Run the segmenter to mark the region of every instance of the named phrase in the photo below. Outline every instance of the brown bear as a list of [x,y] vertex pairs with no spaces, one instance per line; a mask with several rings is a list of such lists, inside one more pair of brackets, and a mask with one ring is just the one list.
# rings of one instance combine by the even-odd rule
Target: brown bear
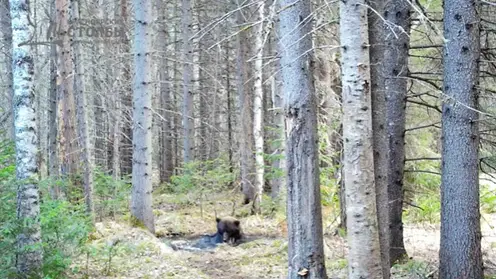
[[228,216],[226,217],[220,218],[216,218],[217,226],[217,234],[219,238],[222,237],[222,242],[227,242],[231,244],[235,244],[237,241],[241,239],[241,232],[240,221],[233,217]]

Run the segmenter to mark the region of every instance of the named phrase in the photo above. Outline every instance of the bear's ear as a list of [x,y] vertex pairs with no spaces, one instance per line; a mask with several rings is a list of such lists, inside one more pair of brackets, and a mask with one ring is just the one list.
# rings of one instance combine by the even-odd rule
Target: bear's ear
[[216,217],[216,222],[218,223],[222,220],[220,218]]
[[239,226],[240,225],[240,221],[238,220],[236,220],[233,222],[235,226]]

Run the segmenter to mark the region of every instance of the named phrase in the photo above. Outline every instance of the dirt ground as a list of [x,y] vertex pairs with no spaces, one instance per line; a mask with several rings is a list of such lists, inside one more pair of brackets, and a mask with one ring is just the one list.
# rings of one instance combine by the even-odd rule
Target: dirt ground
[[[212,251],[174,251],[169,244],[174,240],[196,237],[202,234],[215,232],[215,219],[205,207],[203,211],[197,206],[179,206],[159,201],[156,211],[156,236],[140,228],[131,228],[123,222],[108,221],[97,225],[87,252],[79,257],[75,264],[70,278],[167,278],[198,279],[202,278],[223,279],[245,279],[286,278],[287,258],[287,241],[285,237],[284,221],[275,217],[248,216],[240,219],[248,241],[234,247],[224,244],[220,245]],[[439,227],[431,224],[417,225],[405,225],[404,235],[406,248],[411,260],[392,269],[392,278],[436,278],[438,250],[439,246]],[[328,228],[325,237],[326,266],[329,278],[347,278],[346,259],[346,240]],[[482,241],[486,275],[496,274],[496,230],[493,226],[496,222],[496,214],[483,216],[482,227],[483,237]],[[230,207],[226,204],[217,207],[226,209]]]

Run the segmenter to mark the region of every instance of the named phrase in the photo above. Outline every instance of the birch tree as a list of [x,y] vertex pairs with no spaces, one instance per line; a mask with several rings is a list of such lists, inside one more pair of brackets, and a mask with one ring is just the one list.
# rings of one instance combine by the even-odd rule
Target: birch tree
[[260,1],[261,5],[257,7],[257,22],[255,34],[255,50],[256,52],[254,64],[254,99],[253,108],[254,112],[253,131],[255,146],[255,168],[256,174],[254,187],[256,192],[254,197],[253,206],[255,212],[259,212],[263,189],[264,181],[264,170],[265,166],[264,157],[263,117],[263,77],[263,55],[264,45],[263,47],[264,39],[264,2]]
[[349,278],[383,278],[381,263],[374,180],[374,162],[373,155],[370,78],[369,44],[367,14],[367,4],[362,0],[351,0],[340,3],[340,24],[342,80],[343,109],[344,172],[347,215],[347,225],[349,252],[348,259]]
[[24,44],[34,35],[29,20],[29,6],[26,0],[10,0],[10,13],[12,21],[12,60],[14,95],[14,116],[16,159],[16,177],[18,182],[17,205],[17,217],[22,225],[17,238],[17,252],[16,265],[19,276],[23,278],[34,277],[41,277],[42,257],[39,196],[37,159],[38,155],[38,138],[36,120],[36,107],[34,87],[34,74],[33,51],[32,46]]
[[147,0],[133,0],[135,12],[134,64],[135,70],[133,84],[133,155],[132,182],[131,209],[132,216],[139,222],[145,225],[152,234],[155,230],[154,225],[154,218],[152,208],[152,132],[152,103],[151,98],[152,91],[150,87],[151,80],[151,38],[152,2]]
[[318,158],[318,145],[316,96],[313,75],[313,57],[311,32],[312,28],[310,1],[302,1],[282,0],[280,6],[280,20],[278,32],[280,37],[281,69],[284,97],[284,106],[287,130],[286,150],[287,158],[287,216],[289,241],[288,246],[288,278],[294,279],[302,277],[316,279],[327,278],[324,260],[321,203]]
[[444,71],[443,93],[445,94],[442,111],[442,148],[441,209],[441,239],[439,273],[439,279],[458,278],[483,278],[481,239],[479,195],[479,158],[478,154],[479,136],[478,124],[479,64],[480,51],[478,2],[471,0],[445,0],[444,5],[444,33],[445,41],[443,57]]

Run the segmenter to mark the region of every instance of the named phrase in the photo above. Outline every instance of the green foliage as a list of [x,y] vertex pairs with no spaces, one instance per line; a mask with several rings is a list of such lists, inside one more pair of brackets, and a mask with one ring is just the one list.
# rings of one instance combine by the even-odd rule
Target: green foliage
[[191,162],[185,165],[182,174],[173,176],[171,178],[171,183],[164,186],[161,190],[167,193],[209,192],[215,192],[224,189],[229,185],[233,183],[235,179],[235,174],[230,171],[229,162],[223,158],[215,158],[217,159],[202,162],[198,161]]
[[439,172],[439,161],[425,160],[423,161],[419,161],[414,164],[407,164],[406,169],[415,170],[419,170],[419,172],[406,172],[404,177],[405,199],[408,202],[404,206],[405,213],[404,214],[407,220],[411,222],[427,222],[436,223],[440,221],[440,194],[441,176],[432,173],[420,172],[423,171]]
[[42,232],[44,252],[44,275],[53,278],[61,278],[71,263],[71,256],[76,255],[86,242],[88,234],[91,229],[91,224],[85,211],[84,205],[72,205],[68,202],[63,200],[52,200],[48,198],[41,203],[41,214]]
[[335,261],[328,263],[329,269],[334,270],[346,269],[348,267],[348,263],[347,259],[343,258],[345,259],[336,259]]
[[333,167],[321,167],[320,170],[320,176],[321,196],[322,204],[326,206],[331,206],[339,208],[339,188],[338,181],[334,177],[336,169]]
[[328,150],[329,138],[328,140],[329,129],[335,129],[336,132],[339,127],[328,127],[324,125],[319,125],[319,150],[320,170],[320,183],[322,204],[325,206],[330,206],[339,209],[339,183],[336,177],[336,172],[340,171],[340,165],[334,165],[333,157],[340,157],[339,153],[332,154],[328,154]]
[[131,183],[129,178],[123,178],[119,180],[116,180],[111,176],[97,169],[94,173],[95,180],[94,181],[94,202],[96,215],[100,218],[121,216],[125,214],[129,211],[129,203],[131,188]]
[[[79,205],[71,205],[68,201],[51,199],[48,190],[48,185],[53,185],[54,181],[47,180],[39,182],[41,199],[40,206],[40,217],[42,234],[43,266],[44,278],[64,278],[71,261],[71,256],[75,255],[85,243],[91,227],[83,207]],[[2,254],[0,258],[0,278],[15,278],[15,248],[16,238],[21,227],[16,217],[16,187],[14,159],[14,152],[12,148],[0,148],[0,181],[0,250]]]
[[[0,249],[3,253],[0,257],[0,278],[11,278],[15,271],[14,267],[15,261],[15,252],[14,250],[16,237],[18,229],[16,218],[16,187],[14,186],[15,170],[13,163],[0,169]],[[5,157],[7,150],[2,150],[1,157],[4,164],[11,160],[12,158]]]
[[432,270],[435,270],[435,267],[432,266],[425,262],[416,261],[412,260],[410,260],[403,264],[396,264],[393,268],[399,270],[399,273],[404,274],[408,274],[415,275],[414,279],[415,278],[429,278],[432,273]]
[[284,197],[276,198],[278,199],[273,199],[267,195],[263,195],[261,204],[260,206],[262,215],[271,218],[276,218],[280,215],[284,215],[284,219],[285,218],[286,212],[286,205],[284,201]]
[[[274,161],[281,160],[285,158],[285,152],[280,153],[274,152],[270,154],[264,154],[265,167],[264,170],[264,178],[267,180],[271,180],[281,178],[285,176],[285,170],[279,167],[279,168],[274,167]],[[266,143],[269,147],[269,150],[283,150],[284,143],[285,139],[282,137],[282,133],[281,128],[265,127],[266,134],[267,132],[276,136],[268,138]]]
[[496,213],[496,190],[491,190],[491,189],[488,185],[482,184],[481,183],[480,192],[480,199],[481,209],[485,212],[490,214],[492,213]]

